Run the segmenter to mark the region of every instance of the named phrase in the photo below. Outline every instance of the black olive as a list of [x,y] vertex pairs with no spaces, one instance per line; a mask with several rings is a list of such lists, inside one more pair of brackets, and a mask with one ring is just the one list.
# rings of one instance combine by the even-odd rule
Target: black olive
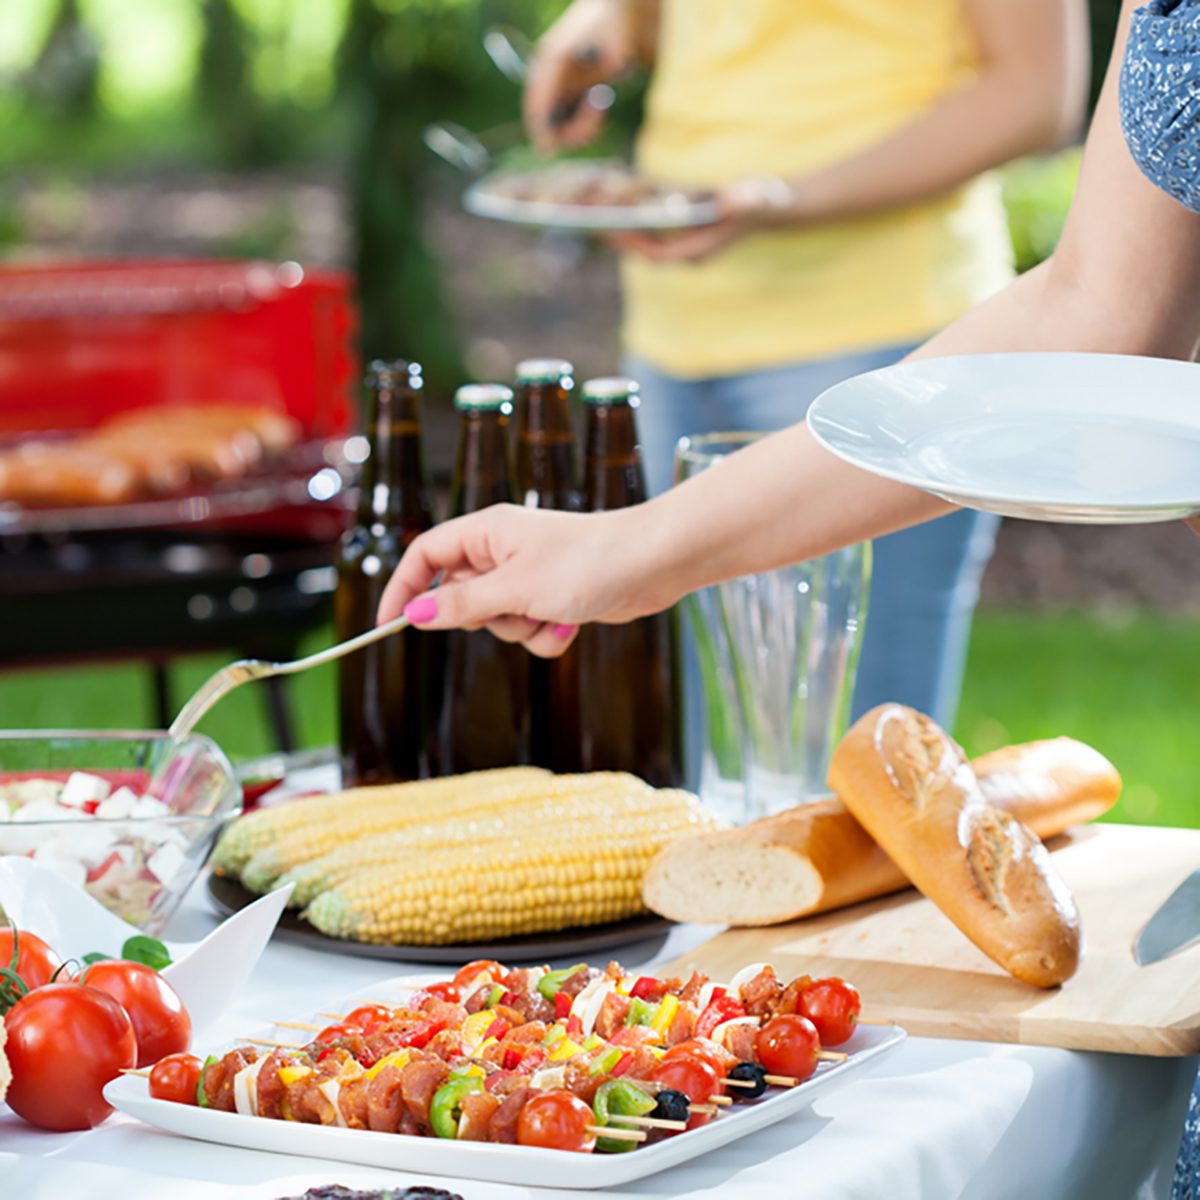
[[675,1121],[688,1121],[691,1115],[689,1111],[689,1099],[684,1093],[671,1089],[665,1089],[658,1092],[656,1106],[650,1115],[657,1118]]
[[756,1063],[746,1061],[737,1064],[729,1073],[729,1079],[744,1081],[752,1083],[754,1087],[738,1087],[731,1092],[732,1098],[751,1099],[756,1099],[764,1094],[767,1089],[766,1072],[764,1067]]

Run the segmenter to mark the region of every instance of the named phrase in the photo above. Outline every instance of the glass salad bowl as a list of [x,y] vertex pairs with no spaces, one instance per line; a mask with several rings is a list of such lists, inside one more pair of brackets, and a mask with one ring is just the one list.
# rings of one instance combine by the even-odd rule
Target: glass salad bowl
[[82,888],[111,911],[151,935],[160,933],[198,874],[220,832],[241,810],[242,794],[227,758],[210,739],[195,734],[176,742],[164,732],[0,731],[0,855],[27,855]]

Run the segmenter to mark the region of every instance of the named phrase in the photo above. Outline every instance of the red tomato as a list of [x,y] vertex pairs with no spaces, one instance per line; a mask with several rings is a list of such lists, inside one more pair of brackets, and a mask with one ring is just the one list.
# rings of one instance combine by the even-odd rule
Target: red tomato
[[459,1003],[461,999],[461,988],[453,982],[441,982],[428,985],[421,990],[426,994],[451,1003]]
[[707,1063],[713,1068],[719,1079],[724,1078],[732,1066],[736,1064],[736,1058],[711,1041],[696,1038],[676,1044],[667,1051],[662,1061],[669,1061],[682,1057],[691,1057]]
[[170,1054],[157,1062],[151,1070],[149,1080],[149,1091],[152,1098],[193,1105],[198,1103],[197,1091],[202,1065],[198,1057],[184,1053]]
[[820,1041],[816,1028],[808,1018],[794,1014],[782,1014],[772,1018],[758,1031],[755,1047],[759,1061],[769,1073],[793,1077],[800,1081],[809,1078],[816,1068]]
[[[19,951],[15,970],[30,991],[47,984],[62,965],[62,960],[49,945],[32,933],[20,930],[17,937]],[[13,955],[13,929],[7,926],[0,929],[0,967],[10,967]]]
[[822,1045],[835,1046],[842,1044],[852,1036],[861,1008],[861,997],[854,986],[836,976],[813,981],[799,993],[797,1011],[811,1021],[817,1029]]
[[495,960],[473,960],[462,967],[455,975],[453,979],[453,984],[460,989],[464,989],[482,975],[486,975],[494,983],[498,982],[508,974],[508,969]]
[[113,1111],[102,1095],[103,1086],[137,1061],[137,1040],[130,1017],[116,1000],[98,989],[73,983],[45,985],[20,1000],[6,1017],[7,1041],[6,1052],[14,1075],[6,1099],[16,1113],[35,1126],[58,1131],[80,1130],[95,1127]]
[[79,981],[109,994],[127,1011],[137,1036],[138,1068],[151,1065],[167,1055],[186,1051],[190,1047],[192,1031],[190,1018],[177,993],[158,972],[140,963],[118,960],[109,960],[96,963],[87,968]]
[[595,1144],[595,1135],[587,1131],[594,1118],[593,1110],[576,1096],[564,1089],[537,1094],[527,1101],[520,1113],[517,1129],[517,1142],[522,1145],[573,1151],[591,1151]]
[[[392,1011],[384,1005],[368,1004],[354,1009],[343,1020],[340,1026],[367,1033],[377,1026],[390,1022],[392,1018]],[[323,1036],[318,1040],[327,1040]]]
[[689,1056],[681,1056],[669,1060],[664,1058],[651,1073],[651,1081],[685,1094],[693,1103],[705,1103],[720,1087],[718,1074],[708,1062]]
[[339,1040],[353,1037],[361,1034],[361,1030],[346,1023],[339,1023],[328,1026],[315,1036],[314,1042],[328,1045]]

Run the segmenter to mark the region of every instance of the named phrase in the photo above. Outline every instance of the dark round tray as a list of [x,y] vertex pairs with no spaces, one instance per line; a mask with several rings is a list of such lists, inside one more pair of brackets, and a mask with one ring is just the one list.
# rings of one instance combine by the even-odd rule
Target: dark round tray
[[[538,964],[554,959],[580,956],[654,939],[661,945],[673,923],[655,915],[634,917],[623,921],[477,943],[453,945],[376,945],[331,937],[313,928],[294,910],[286,910],[275,929],[274,937],[323,951],[407,962],[460,964],[478,958],[493,958],[511,965]],[[223,916],[231,915],[259,898],[233,879],[209,872],[206,888],[216,909]]]

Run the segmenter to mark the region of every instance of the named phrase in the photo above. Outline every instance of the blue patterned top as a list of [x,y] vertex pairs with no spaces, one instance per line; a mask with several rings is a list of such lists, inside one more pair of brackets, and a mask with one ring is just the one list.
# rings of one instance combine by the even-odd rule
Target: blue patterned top
[[1154,0],[1134,12],[1120,80],[1120,117],[1124,135],[1135,162],[1148,179],[1191,210],[1200,211],[1200,0]]

